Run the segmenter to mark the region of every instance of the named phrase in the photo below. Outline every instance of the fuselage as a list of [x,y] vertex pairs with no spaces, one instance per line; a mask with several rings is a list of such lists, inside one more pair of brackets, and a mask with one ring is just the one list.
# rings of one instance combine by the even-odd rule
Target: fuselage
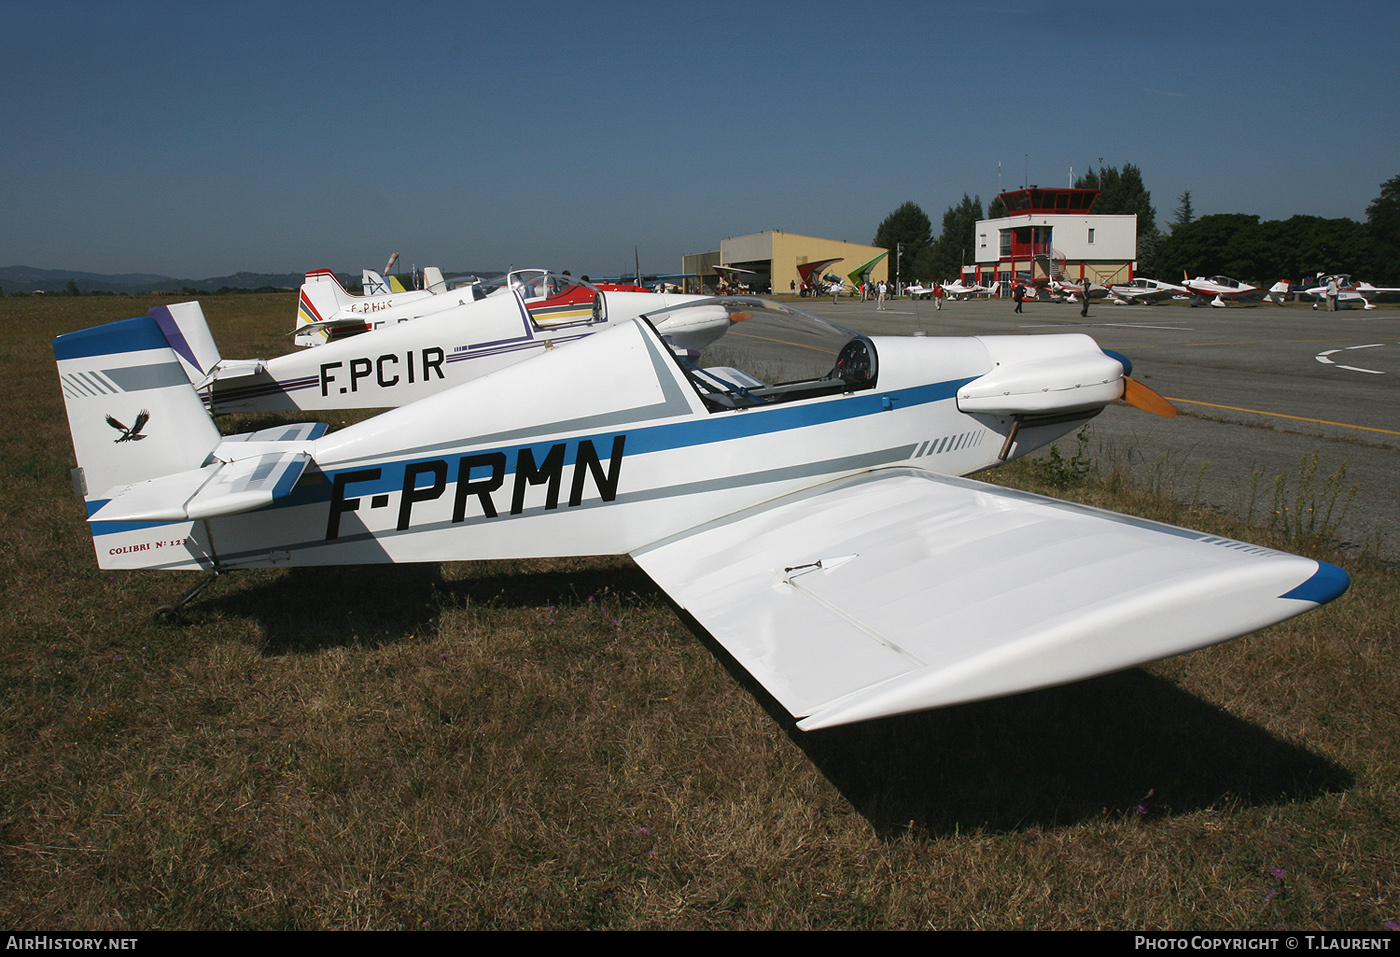
[[[462,384],[652,310],[703,297],[639,293],[601,292],[601,308],[585,307],[566,317],[554,309],[541,317],[509,289],[502,294],[464,302],[408,321],[392,322],[362,334],[334,339],[314,349],[303,349],[265,361],[259,374],[214,380],[208,388],[208,404],[213,413],[380,408],[394,408]],[[725,323],[717,321],[695,333],[718,333]]]
[[[651,326],[639,320],[332,433],[296,445],[316,463],[287,497],[271,507],[232,516],[134,529],[94,521],[98,557],[105,567],[189,568],[428,561],[624,553],[737,510],[857,472],[898,464],[950,475],[966,474],[1028,451],[1077,427],[1122,392],[1122,368],[1081,336],[1046,336],[1010,349],[992,339],[899,337],[866,340],[879,370],[867,383],[849,389],[835,378],[797,394],[788,386],[732,392],[755,404],[724,408],[704,396],[693,375]],[[1094,367],[1046,397],[1046,357],[1065,342]],[[151,542],[179,543],[152,565]],[[1024,383],[1015,373],[1022,366],[1034,372]],[[1016,418],[1022,420],[1012,443],[1006,442]]]

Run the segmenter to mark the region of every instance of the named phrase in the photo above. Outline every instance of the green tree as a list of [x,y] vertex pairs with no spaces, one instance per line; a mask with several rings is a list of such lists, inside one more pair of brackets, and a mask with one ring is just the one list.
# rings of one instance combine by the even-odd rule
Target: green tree
[[886,217],[879,226],[874,238],[873,245],[893,251],[897,243],[917,251],[925,247],[932,241],[931,222],[928,216],[916,203],[910,201],[904,203]]
[[[1367,208],[1366,238],[1369,248],[1365,263],[1352,268],[1365,269],[1374,277],[1381,277],[1380,281],[1393,282],[1395,277],[1400,274],[1400,175],[1382,183],[1380,195]],[[1372,278],[1371,282],[1377,282],[1378,278]]]
[[1155,268],[1159,278],[1171,278],[1174,282],[1178,275],[1187,274],[1192,277],[1224,273],[1238,279],[1246,279],[1245,269],[1253,276],[1253,263],[1247,261],[1258,245],[1259,216],[1243,214],[1214,214],[1197,218],[1191,223],[1174,230],[1157,248]]
[[891,276],[895,273],[897,267],[902,281],[913,275],[911,268],[932,241],[931,222],[928,216],[916,203],[910,201],[902,204],[882,221],[876,232],[873,245],[890,250],[892,259],[898,254],[898,263],[891,263]]
[[921,280],[935,280],[944,281],[958,277],[961,267],[973,258],[976,222],[985,218],[980,196],[970,197],[965,193],[960,203],[947,209],[943,217],[942,230],[938,238],[916,259],[913,276]]
[[1150,191],[1146,189],[1140,168],[1128,162],[1120,169],[1107,165],[1096,171],[1092,168],[1075,180],[1074,188],[1101,190],[1093,209],[1093,213],[1108,215],[1137,215],[1136,231],[1138,271],[1150,275],[1158,269],[1157,255],[1164,238],[1156,223],[1156,210],[1152,204]]
[[1173,214],[1173,218],[1168,227],[1172,230],[1188,225],[1195,219],[1191,198],[1191,191],[1185,190],[1178,199],[1178,204]]
[[1144,234],[1140,232],[1137,245],[1137,270],[1141,275],[1156,276],[1159,267],[1158,260],[1158,252],[1166,236],[1154,225],[1151,230]]
[[1103,167],[1096,173],[1091,167],[1087,173],[1075,180],[1075,188],[1100,189],[1100,195],[1094,206],[1093,213],[1108,215],[1123,215],[1134,214],[1138,215],[1137,230],[1139,243],[1156,231],[1156,211],[1152,204],[1150,191],[1146,189],[1140,169],[1129,162],[1120,169],[1110,166]]
[[1261,282],[1270,284],[1280,279],[1294,280],[1319,273],[1348,273],[1361,267],[1369,252],[1365,225],[1347,218],[1327,219],[1311,216],[1295,216],[1283,221],[1267,221],[1260,224],[1255,236],[1259,248],[1251,253],[1256,269],[1254,277]]

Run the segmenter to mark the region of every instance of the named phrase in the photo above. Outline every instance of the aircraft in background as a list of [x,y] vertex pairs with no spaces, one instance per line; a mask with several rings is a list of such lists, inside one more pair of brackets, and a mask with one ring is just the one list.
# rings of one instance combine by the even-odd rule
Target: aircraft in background
[[584,276],[584,279],[600,289],[607,291],[653,292],[681,292],[683,288],[674,281],[700,278],[695,274],[641,274],[638,247],[634,246],[634,274],[600,278]]
[[388,260],[381,274],[367,268],[362,269],[362,278],[361,287],[364,295],[383,295],[397,292],[401,293],[408,291],[396,277],[392,275],[392,268],[399,258],[399,252],[394,252]]
[[1052,301],[1059,302],[1065,302],[1081,300],[1087,290],[1090,299],[1099,299],[1108,296],[1107,287],[1095,285],[1092,281],[1085,280],[1077,283],[1064,281],[1059,279],[1051,279],[1042,286],[1032,283],[1036,288],[1044,290]]
[[639,278],[634,275],[625,275],[605,278],[585,277],[587,281],[605,291],[672,292],[681,292],[681,286],[676,282],[698,277],[698,274],[644,274]]
[[1111,283],[1107,288],[1107,293],[1117,304],[1153,303],[1177,297],[1185,297],[1189,295],[1185,287],[1152,279],[1137,277],[1125,283]]
[[720,294],[724,294],[728,290],[737,290],[741,292],[747,292],[749,288],[747,282],[739,277],[757,275],[756,271],[728,265],[717,265],[712,268],[720,275],[719,288]]
[[[74,471],[101,568],[195,570],[629,554],[808,730],[1017,693],[1127,668],[1248,633],[1330,601],[1348,587],[1344,571],[1310,559],[956,477],[1017,457],[1076,429],[1118,398],[1168,414],[1171,404],[1128,377],[1128,362],[1081,335],[946,338],[866,337],[775,303],[736,297],[655,313],[335,432],[313,422],[224,437],[214,425],[160,321],[144,316],[57,337],[54,345],[78,466]],[[688,310],[711,311],[719,304],[732,321],[709,349],[683,357],[657,328]],[[142,442],[122,442],[117,424],[143,418]]]
[[991,287],[975,283],[969,285],[960,281],[941,283],[946,298],[953,299],[970,299],[976,296],[989,296],[994,291]]
[[330,269],[309,272],[301,289],[294,342],[301,346],[317,346],[392,325],[433,315],[493,296],[517,292],[536,321],[545,326],[585,320],[591,315],[595,321],[606,312],[604,298],[610,296],[628,310],[628,318],[648,310],[687,300],[675,298],[627,298],[659,296],[641,287],[605,283],[601,286],[544,269],[520,269],[484,280],[472,276],[446,283],[435,266],[426,268],[424,277],[433,280],[429,289],[376,296],[355,296],[346,291]]
[[1182,284],[1192,298],[1190,305],[1194,307],[1206,305],[1222,308],[1231,303],[1261,302],[1267,299],[1281,305],[1288,295],[1290,286],[1289,281],[1280,281],[1268,289],[1254,286],[1223,276],[1211,276],[1184,280]]
[[1326,300],[1329,282],[1336,279],[1338,287],[1338,308],[1348,308],[1360,304],[1364,310],[1372,310],[1376,308],[1375,301],[1393,301],[1400,296],[1400,288],[1388,287],[1377,287],[1369,283],[1354,281],[1349,274],[1337,274],[1330,276],[1318,276],[1311,280],[1315,284],[1298,291],[1299,297],[1307,297],[1314,300],[1312,308],[1316,310]]
[[[367,332],[386,325],[418,318],[470,301],[470,295],[453,298],[442,294],[446,285],[436,267],[426,267],[425,274],[434,280],[426,289],[395,292],[379,292],[357,296],[346,291],[332,270],[320,269],[307,272],[299,294],[293,342],[298,346],[312,347]],[[366,289],[384,285],[384,281],[367,269]]]
[[[397,321],[358,335],[337,338],[313,350],[299,350],[271,359],[223,359],[197,301],[157,307],[148,314],[169,336],[188,376],[213,414],[396,407],[452,387],[647,312],[683,303],[708,301],[706,297],[598,291],[539,270],[512,285],[505,277],[479,299],[453,296],[448,308],[406,321]],[[697,351],[724,331],[731,319],[722,306],[683,312],[661,326],[678,348]],[[587,297],[570,302],[567,291],[583,289]]]
[[404,286],[399,277],[391,274],[384,276],[370,269],[362,269],[361,285],[364,296],[398,294],[420,291],[438,293],[447,290],[447,283],[438,267],[424,267],[422,274],[422,284],[417,289]]
[[1356,288],[1358,293],[1364,297],[1368,304],[1376,302],[1393,302],[1400,301],[1400,287],[1379,287],[1363,281],[1357,284]]

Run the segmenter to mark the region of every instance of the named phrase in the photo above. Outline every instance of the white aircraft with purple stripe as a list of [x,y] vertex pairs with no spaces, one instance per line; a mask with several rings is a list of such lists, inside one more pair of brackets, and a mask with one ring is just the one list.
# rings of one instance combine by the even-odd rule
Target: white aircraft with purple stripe
[[[152,308],[149,315],[167,337],[190,379],[213,414],[375,408],[391,408],[410,403],[590,335],[649,310],[702,301],[706,297],[635,293],[598,293],[596,304],[577,316],[542,318],[512,289],[475,301],[469,296],[451,308],[403,322],[393,323],[270,359],[223,359],[197,301]],[[697,351],[722,333],[728,324],[728,312],[714,304],[679,314],[665,330],[677,347]]]

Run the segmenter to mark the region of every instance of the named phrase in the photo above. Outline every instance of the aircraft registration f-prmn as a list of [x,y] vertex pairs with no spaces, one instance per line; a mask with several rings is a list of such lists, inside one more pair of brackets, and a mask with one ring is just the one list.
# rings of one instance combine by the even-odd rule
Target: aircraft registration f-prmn
[[[332,433],[315,422],[226,437],[217,430],[159,323],[146,316],[57,337],[55,350],[98,562],[104,568],[204,570],[628,553],[786,707],[806,730],[1048,687],[1174,655],[1262,628],[1329,601],[1349,585],[1343,570],[1315,560],[957,477],[1021,455],[1077,428],[1118,398],[1167,415],[1171,405],[1129,377],[1129,364],[1082,335],[933,338],[861,336],[791,308],[755,299],[729,298],[655,313]],[[718,305],[729,317],[724,334],[698,354],[680,354],[656,329]]]

